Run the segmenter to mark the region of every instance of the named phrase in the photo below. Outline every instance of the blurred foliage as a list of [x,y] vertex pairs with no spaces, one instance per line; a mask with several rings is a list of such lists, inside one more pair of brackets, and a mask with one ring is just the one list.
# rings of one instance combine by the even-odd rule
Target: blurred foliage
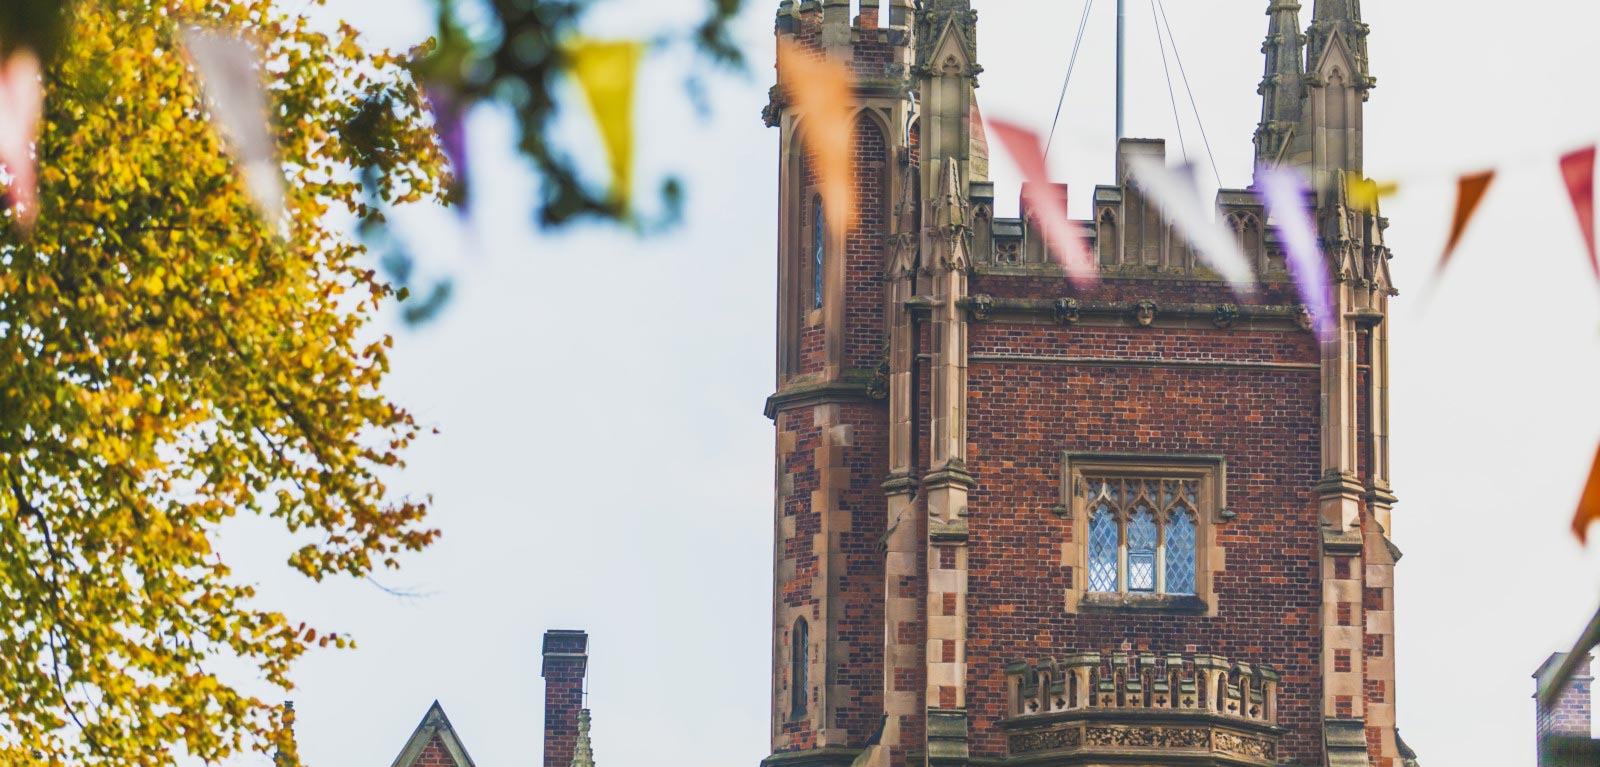
[[[214,548],[228,518],[247,514],[273,521],[298,543],[287,564],[309,578],[367,575],[432,542],[424,503],[392,497],[382,480],[418,432],[412,417],[381,394],[391,341],[370,325],[394,294],[329,213],[371,216],[371,208],[440,200],[449,180],[407,57],[365,51],[352,27],[323,35],[270,0],[76,0],[68,10],[69,36],[35,24],[57,0],[4,0],[0,18],[11,45],[59,45],[45,72],[46,109],[37,148],[42,208],[32,233],[21,232],[11,212],[0,214],[0,613],[0,765],[165,765],[225,761],[249,750],[297,764],[283,711],[240,686],[290,688],[289,668],[311,647],[348,645],[344,634],[303,624],[263,603]],[[180,23],[248,33],[261,44],[288,195],[280,226],[269,228],[257,215],[179,43]]]
[[[632,212],[618,207],[608,190],[591,188],[579,176],[566,149],[555,142],[549,131],[559,109],[556,92],[568,66],[561,45],[579,34],[578,26],[587,4],[584,0],[486,0],[494,19],[493,30],[475,38],[462,24],[456,0],[435,0],[439,8],[437,38],[416,66],[418,76],[430,90],[443,89],[467,105],[492,101],[509,108],[519,124],[518,150],[531,162],[542,189],[535,214],[541,226],[560,226],[583,216],[625,221]],[[709,14],[690,34],[695,46],[714,63],[729,66],[743,65],[741,53],[731,38],[729,26],[740,7],[742,0],[710,0]]]
[[[436,38],[414,50],[414,71],[432,101],[442,143],[460,158],[466,154],[463,120],[475,105],[492,104],[508,109],[518,124],[517,148],[529,164],[540,185],[532,217],[541,228],[560,228],[581,220],[608,221],[643,233],[670,226],[681,218],[683,194],[681,181],[671,176],[662,181],[659,191],[662,213],[654,221],[642,222],[633,210],[622,207],[610,190],[584,180],[573,163],[573,152],[554,137],[551,126],[563,105],[558,98],[568,68],[561,44],[580,35],[580,23],[590,0],[434,0],[438,10]],[[710,66],[738,70],[745,62],[733,39],[730,26],[741,8],[742,0],[710,0],[706,15],[681,36]],[[360,224],[364,240],[385,253],[382,263],[388,276],[402,287],[417,288],[416,263],[407,246],[384,226],[378,205]],[[450,297],[451,281],[444,279],[421,285],[424,298],[406,309],[405,318],[411,324],[431,319]],[[457,205],[469,205],[472,185],[460,167],[450,195]],[[462,19],[465,11],[487,11],[489,27],[475,34]],[[698,77],[692,74],[685,84],[696,104],[705,103]],[[375,115],[386,111],[381,104],[373,106]],[[676,41],[669,33],[657,41]]]

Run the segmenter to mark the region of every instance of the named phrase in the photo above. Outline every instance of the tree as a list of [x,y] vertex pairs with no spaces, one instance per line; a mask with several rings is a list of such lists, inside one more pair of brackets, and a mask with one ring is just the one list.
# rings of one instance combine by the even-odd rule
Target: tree
[[[375,311],[395,294],[362,262],[362,248],[329,226],[330,211],[364,215],[363,174],[383,205],[436,200],[446,185],[443,162],[404,57],[363,51],[352,28],[327,37],[265,0],[77,0],[64,41],[45,69],[46,112],[37,148],[41,204],[37,226],[25,234],[10,213],[0,215],[0,697],[0,764],[170,765],[183,754],[210,762],[252,750],[296,762],[282,712],[215,667],[243,661],[273,685],[288,690],[290,665],[311,647],[349,644],[344,635],[308,627],[262,604],[211,548],[219,526],[235,515],[264,515],[305,541],[287,563],[310,578],[364,577],[429,544],[436,534],[424,526],[425,502],[394,498],[381,479],[418,432],[410,415],[380,393],[390,340],[370,327]],[[262,44],[288,190],[282,224],[271,228],[255,214],[179,42],[181,26],[200,23],[251,34]]]

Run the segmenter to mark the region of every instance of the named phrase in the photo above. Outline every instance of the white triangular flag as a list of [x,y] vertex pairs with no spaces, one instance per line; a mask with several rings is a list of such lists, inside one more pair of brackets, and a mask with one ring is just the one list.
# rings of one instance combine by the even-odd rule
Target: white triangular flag
[[255,44],[234,34],[202,28],[186,28],[183,33],[185,43],[215,117],[220,121],[231,153],[243,174],[247,190],[261,215],[275,227],[279,221],[284,203],[284,184],[271,122],[268,96],[259,72],[260,52]]
[[1162,160],[1134,156],[1129,162],[1138,187],[1148,194],[1206,264],[1229,282],[1235,293],[1244,296],[1253,295],[1255,288],[1253,270],[1235,238],[1214,216],[1214,205],[1203,197],[1195,167],[1187,164],[1169,168]]

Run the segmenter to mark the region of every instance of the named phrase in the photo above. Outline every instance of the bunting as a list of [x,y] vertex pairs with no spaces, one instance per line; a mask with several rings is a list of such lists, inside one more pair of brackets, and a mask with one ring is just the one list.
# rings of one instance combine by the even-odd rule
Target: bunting
[[1458,181],[1458,197],[1448,243],[1436,269],[1436,273],[1442,273],[1447,266],[1478,207],[1497,174],[1493,169],[1484,172],[1462,176]]
[[1573,531],[1581,543],[1586,543],[1588,529],[1591,523],[1600,518],[1600,451],[1598,449],[1586,484],[1580,499],[1573,521]]
[[1077,288],[1092,286],[1098,279],[1095,262],[1077,226],[1070,220],[1066,200],[1051,191],[1055,188],[1050,181],[1041,141],[1036,133],[1011,123],[992,119],[990,126],[1025,177],[1021,193],[1027,206],[1036,215],[1047,250],[1059,259],[1070,282]]
[[1193,246],[1197,254],[1229,283],[1237,294],[1248,297],[1254,293],[1253,271],[1236,238],[1213,215],[1213,205],[1203,198],[1194,166],[1186,164],[1171,169],[1161,160],[1144,157],[1134,157],[1130,159],[1134,177],[1139,187],[1152,198],[1165,215]]
[[638,67],[647,46],[641,41],[596,41],[582,40],[569,46],[566,51],[571,73],[585,94],[608,155],[611,175],[611,201],[622,211],[628,210],[631,200],[634,157],[633,109]]
[[1334,338],[1337,332],[1327,266],[1318,243],[1314,221],[1307,208],[1307,201],[1311,193],[1304,178],[1298,173],[1288,169],[1262,167],[1257,175],[1269,216],[1285,244],[1287,265],[1305,304],[1311,312],[1319,338],[1325,342]]
[[833,237],[843,238],[854,207],[854,186],[851,167],[852,151],[851,99],[854,86],[854,78],[845,64],[837,60],[817,57],[812,52],[786,40],[780,40],[778,46],[779,79],[787,98],[803,117],[801,136],[807,148],[810,161],[815,165],[823,199],[826,225]]
[[1580,230],[1584,239],[1592,269],[1600,279],[1600,257],[1597,257],[1595,226],[1595,200],[1594,179],[1597,149],[1594,145],[1562,156],[1559,163],[1565,185],[1574,208]]
[[284,181],[271,126],[268,97],[259,70],[260,52],[254,44],[234,34],[198,28],[187,28],[183,30],[184,43],[215,117],[221,124],[228,149],[240,170],[253,203],[262,218],[275,228],[280,220],[284,202]]
[[40,61],[32,51],[26,48],[20,48],[0,63],[0,167],[11,178],[1,197],[13,207],[23,230],[30,229],[38,215],[37,181],[32,149],[37,133],[43,102]]

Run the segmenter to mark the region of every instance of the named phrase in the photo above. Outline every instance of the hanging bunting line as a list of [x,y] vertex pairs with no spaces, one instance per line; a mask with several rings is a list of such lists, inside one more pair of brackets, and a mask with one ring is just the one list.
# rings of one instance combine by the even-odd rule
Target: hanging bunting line
[[1095,262],[1076,224],[1070,220],[1066,199],[1053,191],[1057,188],[1050,182],[1042,141],[1037,133],[1004,120],[990,120],[989,125],[1024,176],[1022,191],[1024,202],[1037,219],[1047,250],[1059,260],[1071,284],[1080,289],[1094,285],[1098,280]]

